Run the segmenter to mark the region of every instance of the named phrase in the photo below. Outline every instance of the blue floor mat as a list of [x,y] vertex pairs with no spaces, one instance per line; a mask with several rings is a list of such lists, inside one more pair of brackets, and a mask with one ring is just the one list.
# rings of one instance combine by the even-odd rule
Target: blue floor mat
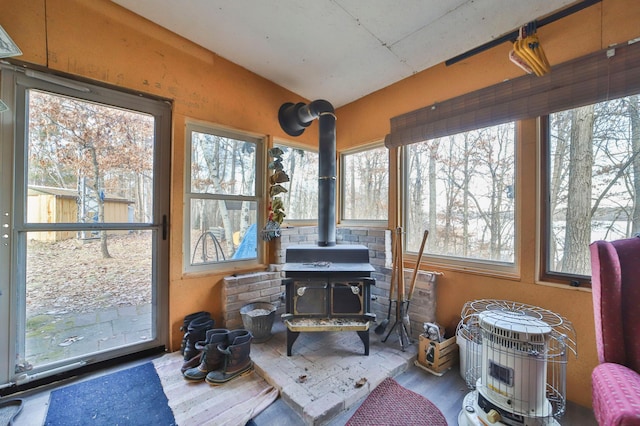
[[171,426],[176,425],[174,417],[162,388],[160,380],[152,363],[148,363],[68,386],[51,392],[48,411],[44,425],[49,426],[98,425],[164,425]]

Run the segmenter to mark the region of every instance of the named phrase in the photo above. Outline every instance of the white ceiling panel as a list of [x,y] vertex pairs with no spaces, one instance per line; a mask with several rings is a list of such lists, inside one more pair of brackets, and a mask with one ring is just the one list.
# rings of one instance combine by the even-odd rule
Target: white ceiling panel
[[335,0],[335,2],[352,16],[356,18],[360,24],[381,41],[388,45],[392,45],[413,33],[428,26],[467,2],[469,0],[425,0],[421,1],[409,0],[370,0],[366,1],[358,0]]
[[573,4],[577,0],[314,0],[112,0],[118,4],[182,36],[257,74],[310,100],[322,98],[339,107],[418,72],[470,50],[511,31],[526,23]]

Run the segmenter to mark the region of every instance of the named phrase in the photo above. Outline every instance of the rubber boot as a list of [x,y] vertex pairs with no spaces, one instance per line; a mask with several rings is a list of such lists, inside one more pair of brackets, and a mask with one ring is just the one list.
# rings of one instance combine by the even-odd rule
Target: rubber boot
[[198,317],[189,323],[185,337],[184,362],[190,362],[195,357],[196,357],[201,353],[195,348],[196,342],[205,340],[207,330],[213,329],[214,324],[214,320],[206,317]]
[[209,372],[222,367],[224,360],[224,355],[217,350],[218,345],[227,341],[229,330],[223,329],[211,329],[206,332],[206,340],[201,342],[196,343],[196,349],[201,350],[200,363],[195,367],[183,370],[183,375],[186,379],[196,381],[203,380]]
[[206,331],[204,341],[196,342],[195,345],[195,355],[191,359],[184,362],[181,367],[181,373],[186,373],[184,372],[188,370],[199,366],[202,361],[201,357],[203,356],[202,352],[208,338],[207,336],[214,330],[217,332],[221,330],[229,331],[225,329],[211,329]]
[[186,345],[186,333],[188,329],[189,324],[194,320],[199,318],[203,318],[210,319],[210,312],[200,311],[188,315],[183,319],[183,324],[180,328],[180,331],[184,333],[180,349],[180,354],[184,356],[184,352]]
[[253,363],[250,357],[250,347],[252,336],[249,331],[241,329],[229,333],[228,342],[232,342],[228,346],[218,345],[217,349],[224,357],[224,364],[222,368],[209,372],[205,377],[206,382],[212,385],[221,385],[235,378],[248,373],[253,370]]
[[[192,358],[184,362],[180,368],[180,372],[184,375],[184,372],[192,368],[199,366],[202,361],[202,352],[208,338],[209,333],[213,329],[205,330],[205,336],[203,340],[195,343],[193,352],[194,354]],[[219,329],[215,331],[223,330]],[[227,329],[223,331],[228,331]]]

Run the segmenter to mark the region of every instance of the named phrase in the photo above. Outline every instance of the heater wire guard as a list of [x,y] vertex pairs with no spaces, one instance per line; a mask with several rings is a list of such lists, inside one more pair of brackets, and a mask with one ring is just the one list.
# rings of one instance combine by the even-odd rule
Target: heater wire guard
[[577,357],[577,339],[575,329],[569,320],[558,314],[543,308],[513,301],[488,299],[468,301],[462,308],[460,321],[455,335],[460,346],[461,372],[473,396],[465,399],[465,404],[459,418],[464,418],[470,410],[476,410],[483,416],[495,415],[507,424],[543,425],[552,424],[565,413],[566,405],[566,366],[569,351]]

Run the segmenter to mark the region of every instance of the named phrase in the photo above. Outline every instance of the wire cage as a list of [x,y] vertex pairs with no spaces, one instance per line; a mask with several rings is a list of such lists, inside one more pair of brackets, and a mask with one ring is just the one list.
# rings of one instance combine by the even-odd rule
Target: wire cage
[[468,302],[463,306],[456,336],[460,348],[461,372],[468,386],[473,392],[473,403],[488,412],[490,408],[499,413],[502,418],[526,424],[548,424],[544,419],[559,418],[564,414],[566,406],[566,367],[569,350],[577,356],[577,341],[575,331],[570,321],[559,315],[543,308],[511,301],[483,299]]

